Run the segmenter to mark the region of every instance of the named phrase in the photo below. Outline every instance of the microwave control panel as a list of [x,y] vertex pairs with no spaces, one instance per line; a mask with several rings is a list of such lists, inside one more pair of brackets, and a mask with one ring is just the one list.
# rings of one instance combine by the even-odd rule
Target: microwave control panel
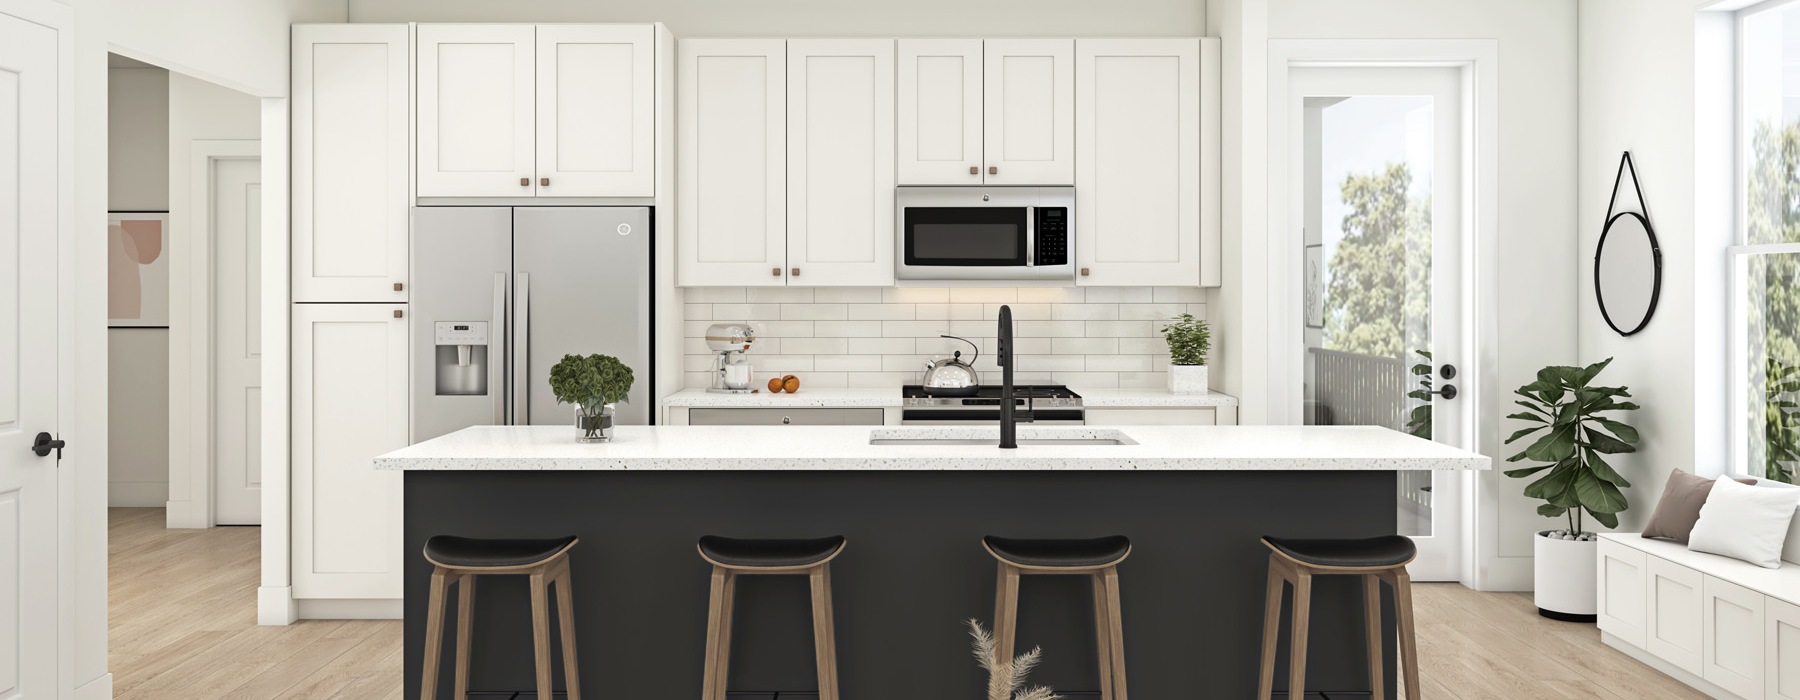
[[1035,256],[1034,265],[1039,266],[1054,266],[1067,265],[1069,261],[1068,209],[1064,207],[1036,207],[1035,212]]

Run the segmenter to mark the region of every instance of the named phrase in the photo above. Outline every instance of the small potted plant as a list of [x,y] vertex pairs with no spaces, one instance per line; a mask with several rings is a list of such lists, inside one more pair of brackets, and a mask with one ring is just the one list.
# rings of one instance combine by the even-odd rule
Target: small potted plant
[[616,357],[595,354],[586,356],[567,355],[551,369],[549,383],[558,403],[575,405],[575,423],[580,433],[580,442],[603,442],[612,440],[616,404],[627,400],[634,381],[633,371]]
[[1618,526],[1617,514],[1626,510],[1629,504],[1621,489],[1631,484],[1610,466],[1601,455],[1635,452],[1639,434],[1633,427],[1607,416],[1613,412],[1638,410],[1626,388],[1593,385],[1594,378],[1613,360],[1609,359],[1586,367],[1551,366],[1540,370],[1535,381],[1516,390],[1525,400],[1515,402],[1529,410],[1507,416],[1530,424],[1507,438],[1507,444],[1547,430],[1508,462],[1527,460],[1546,463],[1507,471],[1508,477],[1523,478],[1547,471],[1525,487],[1525,496],[1546,501],[1536,511],[1543,517],[1567,517],[1567,528],[1539,531],[1534,539],[1535,571],[1535,601],[1541,615],[1555,619],[1588,622],[1596,620],[1596,537],[1584,528],[1584,512],[1609,529]]
[[1195,318],[1192,314],[1183,313],[1160,330],[1170,350],[1170,364],[1168,370],[1168,387],[1171,394],[1205,394],[1209,392],[1208,383],[1207,354],[1210,348],[1210,330],[1206,321]]

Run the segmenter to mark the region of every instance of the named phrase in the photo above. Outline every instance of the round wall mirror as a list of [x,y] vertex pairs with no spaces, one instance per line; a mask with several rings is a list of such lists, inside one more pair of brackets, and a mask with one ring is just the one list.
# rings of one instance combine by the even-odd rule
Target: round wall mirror
[[1600,309],[1608,325],[1623,336],[1630,336],[1642,330],[1655,312],[1660,292],[1662,262],[1658,241],[1650,224],[1643,215],[1633,212],[1622,212],[1611,217],[1607,222],[1598,244],[1595,266],[1595,289]]

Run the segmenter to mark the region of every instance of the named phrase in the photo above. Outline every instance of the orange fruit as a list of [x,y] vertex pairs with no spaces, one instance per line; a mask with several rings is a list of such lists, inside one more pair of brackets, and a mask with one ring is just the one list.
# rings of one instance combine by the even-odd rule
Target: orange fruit
[[767,386],[772,393],[779,393],[783,391],[784,383],[782,378],[771,378],[769,381]]
[[789,393],[796,393],[800,387],[800,381],[795,375],[786,375],[783,378],[784,389]]

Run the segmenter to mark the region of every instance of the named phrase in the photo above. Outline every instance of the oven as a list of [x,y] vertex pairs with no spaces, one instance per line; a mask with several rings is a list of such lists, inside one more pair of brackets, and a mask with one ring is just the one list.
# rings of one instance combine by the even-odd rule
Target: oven
[[903,281],[1074,281],[1074,187],[898,187],[896,197],[896,277]]

